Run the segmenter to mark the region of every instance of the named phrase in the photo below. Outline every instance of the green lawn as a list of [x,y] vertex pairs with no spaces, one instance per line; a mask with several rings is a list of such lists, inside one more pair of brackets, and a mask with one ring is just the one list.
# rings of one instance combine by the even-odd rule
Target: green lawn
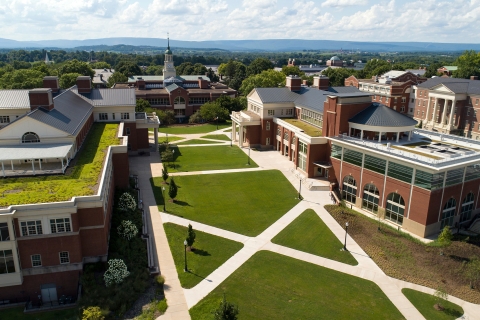
[[118,124],[94,123],[80,151],[73,160],[77,162],[67,170],[67,174],[63,175],[54,175],[35,177],[12,178],[0,179],[0,207],[18,204],[40,203],[47,202],[66,201],[70,199],[74,196],[84,196],[94,194],[96,185],[102,170],[105,156],[109,145],[118,145],[119,141],[117,137]]
[[[281,172],[276,170],[250,172],[184,176],[178,176],[174,178],[178,188],[178,194],[175,203],[167,202],[166,206],[167,212],[191,220],[196,221],[249,236],[256,236],[287,212],[298,203],[295,190]],[[153,178],[153,189],[157,203],[163,210],[162,187],[162,177]]]
[[51,311],[25,314],[23,311],[25,307],[14,307],[16,308],[0,309],[0,319],[30,320],[49,320],[53,319],[58,320],[77,320],[77,308],[66,309],[62,310]]
[[435,310],[434,306],[437,302],[435,297],[429,294],[424,293],[414,290],[405,288],[401,291],[407,298],[418,310],[427,320],[445,320],[456,319],[462,316],[464,312],[461,307],[451,302],[442,300],[441,304],[446,309],[442,311]]
[[402,315],[395,307],[376,284],[372,282],[268,251],[261,251],[257,253],[214,290],[189,311],[193,320],[212,319],[212,311],[217,308],[224,292],[228,301],[236,304],[239,308],[239,319],[273,319],[277,320],[288,319],[354,319],[358,320],[367,319],[404,319]]
[[[174,136],[169,135],[168,137],[168,141],[169,143],[185,139],[184,137]],[[159,135],[158,139],[159,143],[166,143],[167,141],[167,137],[164,135]]]
[[174,160],[175,168],[173,167],[173,163],[168,164],[169,168],[169,172],[185,172],[229,169],[253,168],[258,166],[254,161],[250,159],[250,165],[247,164],[248,160],[248,155],[243,152],[238,146],[215,146],[193,147],[179,148],[172,146],[175,151],[174,154],[175,162]]
[[335,236],[332,232],[318,216],[315,211],[311,209],[307,209],[294,221],[284,229],[275,237],[272,240],[273,243],[327,258],[351,265],[357,265],[358,263],[348,251],[341,251],[343,245]]
[[193,134],[206,133],[226,128],[232,126],[231,121],[226,121],[228,122],[218,124],[218,129],[216,123],[210,124],[211,123],[205,124],[190,124],[162,127],[159,128],[159,132],[163,133],[176,134]]
[[[199,231],[195,231],[196,235],[196,239],[193,246],[194,250],[187,253],[188,272],[184,272],[184,259],[185,249],[183,243],[187,234],[187,228],[176,224],[166,223],[164,227],[172,253],[182,287],[187,288],[192,288],[200,282],[242,248],[243,244],[223,238]],[[195,223],[192,223],[192,227],[195,229]]]
[[219,140],[228,141],[232,140],[229,137],[223,134],[220,134],[216,135],[206,135],[201,137],[201,138],[210,139]]
[[204,144],[214,144],[219,143],[219,142],[207,140],[197,139],[193,139],[185,141],[176,144],[179,145],[187,145]]

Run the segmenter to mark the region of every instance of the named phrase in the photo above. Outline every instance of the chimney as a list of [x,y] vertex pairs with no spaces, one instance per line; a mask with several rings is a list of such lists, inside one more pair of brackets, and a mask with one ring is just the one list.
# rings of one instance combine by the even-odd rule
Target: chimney
[[76,83],[77,85],[78,93],[90,93],[91,91],[92,84],[91,83],[91,78],[88,76],[78,76],[77,79]]
[[470,80],[478,80],[478,76],[470,76]]
[[295,75],[290,75],[286,77],[286,87],[290,89],[290,91],[299,91],[301,90],[301,86],[302,80],[301,78]]
[[200,89],[208,89],[208,82],[207,80],[202,78],[203,77],[198,77],[198,84]]
[[45,76],[43,79],[43,88],[50,88],[52,91],[52,93],[58,93],[60,90],[58,77],[56,76]]
[[141,90],[145,90],[146,86],[145,81],[142,77],[138,77],[136,82],[137,86],[138,89]]
[[52,94],[52,89],[48,88],[36,88],[38,89],[33,89],[29,90],[30,110],[33,111],[40,107],[50,111],[54,108],[54,104]]
[[325,76],[314,76],[314,80],[313,87],[315,87],[319,89],[320,90],[328,90],[329,86],[329,78]]

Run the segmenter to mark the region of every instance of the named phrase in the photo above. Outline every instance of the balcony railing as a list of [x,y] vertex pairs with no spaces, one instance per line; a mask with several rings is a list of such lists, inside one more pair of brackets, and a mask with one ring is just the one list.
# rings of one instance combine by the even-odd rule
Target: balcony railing
[[137,123],[156,124],[160,124],[159,118],[155,115],[157,114],[155,113],[148,114],[144,112],[136,112],[135,114],[135,118]]

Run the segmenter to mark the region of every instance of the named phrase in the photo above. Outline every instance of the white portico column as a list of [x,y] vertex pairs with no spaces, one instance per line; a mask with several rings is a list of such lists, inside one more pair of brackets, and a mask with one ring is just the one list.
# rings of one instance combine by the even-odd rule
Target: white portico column
[[381,140],[382,132],[379,132],[379,139],[378,141],[380,144]]
[[445,120],[447,112],[448,106],[448,101],[450,100],[444,100],[444,104],[443,111],[441,119],[441,125],[444,126],[445,124]]
[[396,142],[398,143],[399,142],[400,132],[397,132]]
[[438,98],[435,98],[433,113],[432,118],[432,124],[435,124],[436,122],[436,115],[438,104]]
[[155,151],[158,151],[158,128],[154,128],[154,137]]
[[239,130],[239,140],[238,138],[239,142],[239,147],[242,147],[243,145],[243,139],[244,129],[243,125],[240,125]]
[[360,139],[363,139],[363,132],[364,132],[362,128],[361,132]]
[[413,131],[411,131],[413,130],[409,131],[408,137],[408,141],[411,141],[411,139]]
[[348,136],[351,136],[352,129],[350,125],[349,124],[349,129]]
[[432,98],[430,97],[429,96],[428,105],[427,103],[427,108],[426,112],[425,121],[428,122],[431,104],[431,102]]
[[232,121],[231,136],[232,143],[233,142],[237,141],[236,140],[236,125],[235,121]]
[[449,119],[448,124],[449,128],[453,127],[454,126],[453,121],[453,116],[455,112],[456,102],[456,101],[454,98],[452,101],[452,105]]

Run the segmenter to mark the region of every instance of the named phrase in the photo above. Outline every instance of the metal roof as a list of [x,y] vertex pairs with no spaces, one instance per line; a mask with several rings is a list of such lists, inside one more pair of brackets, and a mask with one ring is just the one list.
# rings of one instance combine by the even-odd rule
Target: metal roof
[[[27,114],[26,116],[73,135],[81,128],[81,124],[86,120],[93,110],[93,106],[73,91],[68,90],[54,98],[54,109],[50,110],[50,111],[43,108],[39,108]],[[113,91],[117,89],[109,89]]]
[[68,153],[72,148],[73,144],[47,144],[35,143],[33,144],[12,145],[0,146],[0,161],[24,160],[27,159],[40,159],[63,158],[67,157]]
[[0,109],[30,109],[29,90],[0,90]]
[[263,103],[288,102],[294,102],[298,95],[298,94],[285,87],[280,88],[255,88],[256,91]]
[[78,90],[75,86],[71,91],[75,93],[81,97],[89,103],[95,106],[135,106],[136,104],[135,89],[133,88],[111,89],[107,88],[96,89],[92,89],[90,93],[78,93]]
[[312,88],[304,88],[303,93],[297,96],[294,102],[296,106],[304,107],[316,111],[323,112],[324,102],[330,94],[329,92]]
[[372,103],[371,105],[351,118],[350,117],[349,122],[365,125],[371,126],[392,127],[398,127],[413,126],[417,124],[417,121],[390,108],[382,104],[376,103]]
[[180,86],[175,83],[173,83],[165,87],[166,91],[169,93],[173,91],[178,88],[182,88]]
[[383,74],[383,77],[395,78],[400,76],[406,73],[408,71],[400,71],[396,70],[393,70],[389,71]]
[[428,80],[416,86],[422,88],[426,88],[431,89],[437,85],[442,84],[455,93],[480,94],[480,80],[475,80],[454,78],[438,77],[428,79]]

